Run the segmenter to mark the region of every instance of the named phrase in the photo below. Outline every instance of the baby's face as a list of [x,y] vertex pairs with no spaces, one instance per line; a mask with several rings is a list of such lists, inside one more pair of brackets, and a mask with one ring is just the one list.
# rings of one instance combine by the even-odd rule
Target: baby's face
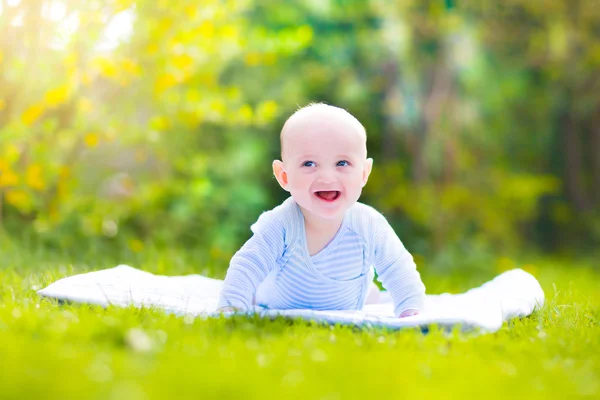
[[286,128],[282,138],[283,174],[276,175],[282,187],[290,193],[306,215],[320,219],[340,219],[347,209],[357,201],[361,194],[362,188],[367,181],[373,160],[366,158],[366,138],[364,132],[349,118],[335,113],[325,115],[304,116]]

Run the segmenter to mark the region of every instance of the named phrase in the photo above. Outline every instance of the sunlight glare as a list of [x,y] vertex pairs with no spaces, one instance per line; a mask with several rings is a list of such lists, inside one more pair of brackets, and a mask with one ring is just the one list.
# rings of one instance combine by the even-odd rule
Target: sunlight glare
[[101,51],[109,51],[114,49],[123,41],[131,37],[133,30],[133,25],[135,18],[135,14],[133,9],[128,9],[117,14],[108,22],[100,39],[96,47],[96,50]]
[[45,3],[42,9],[42,12],[45,18],[52,21],[62,21],[66,16],[67,12],[67,8],[63,2],[53,1],[49,3]]

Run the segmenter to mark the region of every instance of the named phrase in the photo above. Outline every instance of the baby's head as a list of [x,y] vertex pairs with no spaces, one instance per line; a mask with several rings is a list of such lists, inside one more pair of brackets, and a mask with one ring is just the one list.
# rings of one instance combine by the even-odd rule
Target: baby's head
[[353,205],[359,198],[363,187],[367,182],[372,166],[372,159],[367,159],[366,138],[366,131],[360,122],[348,112],[340,108],[324,104],[311,104],[294,113],[286,122],[281,132],[281,160],[273,161],[273,171],[282,188],[289,191],[306,216],[321,219],[341,219],[347,209]]

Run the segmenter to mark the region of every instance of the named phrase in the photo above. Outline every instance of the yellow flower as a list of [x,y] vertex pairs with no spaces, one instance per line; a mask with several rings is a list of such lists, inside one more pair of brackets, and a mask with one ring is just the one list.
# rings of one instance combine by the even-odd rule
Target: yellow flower
[[207,21],[203,22],[197,30],[197,31],[200,36],[207,38],[211,38],[215,35],[215,30],[214,26],[211,22]]
[[118,75],[118,71],[113,61],[105,57],[96,57],[93,61],[94,66],[99,70],[102,75],[108,78],[114,78]]
[[156,43],[152,43],[147,46],[146,51],[149,55],[153,55],[157,53],[159,51],[159,47]]
[[0,111],[2,111],[5,107],[6,103],[4,99],[0,99]]
[[230,24],[225,26],[221,29],[221,36],[226,39],[233,40],[237,39],[239,35],[239,31],[235,25]]
[[274,101],[271,100],[260,103],[257,108],[257,114],[262,122],[266,122],[270,121],[275,118],[278,110],[278,104]]
[[251,107],[249,105],[245,104],[240,108],[239,113],[240,120],[245,123],[250,123],[253,117],[253,111]]
[[184,12],[188,17],[190,19],[194,19],[197,15],[198,6],[196,5],[189,5],[185,7],[184,8]]
[[225,116],[226,112],[226,107],[225,103],[221,100],[217,99],[210,102],[209,106],[210,110],[214,112],[219,118],[223,118]]
[[61,104],[65,103],[68,98],[69,94],[69,89],[68,85],[63,85],[47,92],[45,96],[45,100],[46,104],[50,107],[55,107]]
[[186,102],[191,103],[198,103],[201,101],[202,97],[201,92],[198,90],[191,88],[186,91],[185,100]]
[[157,80],[155,84],[155,90],[159,93],[161,93],[177,84],[177,81],[175,77],[171,74],[162,74]]
[[183,70],[190,68],[193,64],[194,61],[193,58],[186,54],[183,54],[172,57],[172,61],[173,65],[178,69]]
[[22,122],[29,126],[33,125],[37,120],[41,117],[45,110],[44,104],[36,104],[29,107],[21,116]]
[[41,191],[45,189],[46,185],[43,179],[42,174],[42,168],[37,164],[31,164],[27,169],[25,177],[25,181],[27,185],[36,190]]
[[11,205],[12,205],[19,209],[23,211],[27,210],[31,205],[31,200],[29,195],[25,191],[21,190],[8,190],[5,195],[6,202]]
[[20,180],[18,175],[17,175],[12,171],[8,169],[6,169],[1,172],[0,173],[0,187],[9,187],[13,186],[18,185]]
[[134,61],[130,59],[126,59],[121,62],[121,66],[124,71],[133,76],[139,76],[141,73],[141,68],[139,64]]
[[173,24],[173,20],[167,17],[165,17],[159,21],[157,34],[160,35],[170,30]]
[[96,133],[88,133],[85,137],[84,141],[85,141],[86,146],[91,148],[96,147],[99,143],[99,135]]

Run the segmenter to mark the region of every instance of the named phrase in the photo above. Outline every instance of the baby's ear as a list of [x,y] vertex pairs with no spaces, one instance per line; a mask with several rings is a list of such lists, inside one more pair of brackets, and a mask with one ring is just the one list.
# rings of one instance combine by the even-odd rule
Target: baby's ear
[[284,168],[283,162],[279,160],[274,160],[272,164],[273,172],[273,173],[277,180],[280,185],[284,190],[289,191],[287,187],[288,187],[288,178]]
[[371,172],[373,163],[373,159],[372,158],[368,158],[365,162],[363,169],[362,184],[363,188],[365,186],[367,182]]

